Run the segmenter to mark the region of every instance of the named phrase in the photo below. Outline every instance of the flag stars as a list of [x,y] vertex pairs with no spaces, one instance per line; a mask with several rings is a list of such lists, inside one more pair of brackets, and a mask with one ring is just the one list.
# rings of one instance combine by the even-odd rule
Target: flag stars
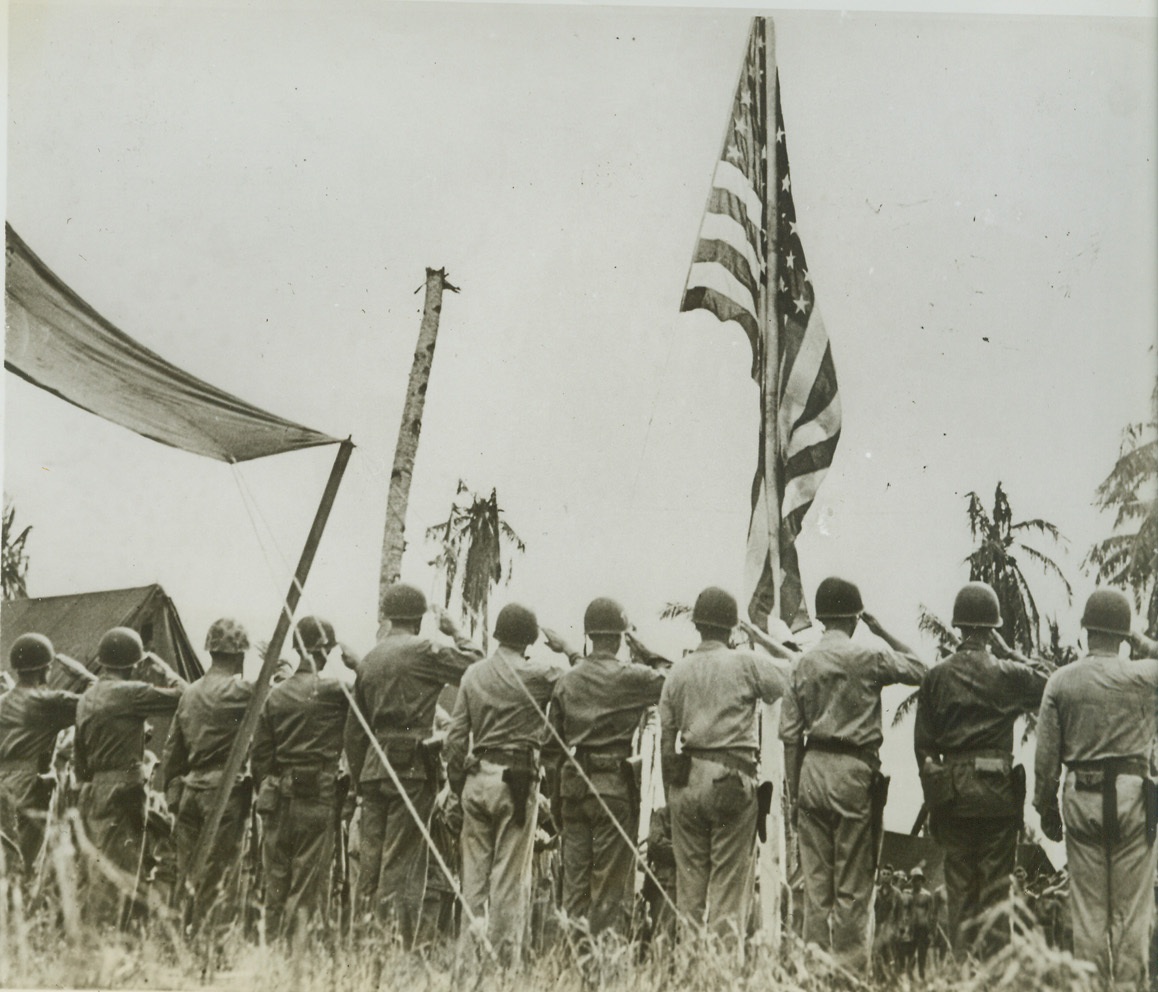
[[790,175],[786,172],[782,181],[781,187],[784,192],[789,192],[791,189],[791,182]]
[[777,144],[782,144],[784,140],[785,132],[782,127],[778,127],[776,133],[776,140]]
[[795,304],[797,313],[806,313],[807,311],[808,302],[806,297],[803,293],[793,300],[794,304]]
[[788,269],[795,269],[795,256],[794,252],[790,251],[785,257],[785,263]]

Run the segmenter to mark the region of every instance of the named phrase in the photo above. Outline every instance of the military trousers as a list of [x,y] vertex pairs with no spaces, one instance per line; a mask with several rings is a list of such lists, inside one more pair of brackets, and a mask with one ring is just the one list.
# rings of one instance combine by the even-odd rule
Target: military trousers
[[1062,806],[1070,887],[1075,957],[1094,963],[1108,989],[1141,989],[1146,987],[1151,922],[1154,911],[1154,883],[1158,846],[1147,841],[1141,777],[1117,776],[1117,810],[1120,838],[1107,846],[1103,825],[1103,799],[1100,791],[1081,791],[1074,789],[1074,773],[1066,775]]
[[[361,915],[373,914],[379,921],[396,925],[406,947],[413,946],[419,934],[429,855],[427,844],[417,823],[394,784],[384,779],[363,782],[361,788],[363,799],[360,827],[361,839],[356,899]],[[402,779],[407,795],[423,823],[429,828],[436,796],[433,784],[423,779]]]
[[469,914],[464,914],[462,931],[464,941],[471,939],[471,933],[485,924],[487,938],[503,964],[510,965],[518,963],[527,929],[532,883],[532,861],[538,810],[537,790],[532,787],[524,808],[522,825],[515,823],[516,811],[510,788],[503,779],[504,766],[484,759],[466,778],[462,794],[463,824],[461,834],[463,898]]
[[626,936],[630,931],[634,901],[635,847],[626,842],[616,825],[629,837],[635,838],[638,831],[638,810],[626,797],[603,796],[602,801],[610,812],[610,817],[596,795],[589,794],[581,798],[564,798],[562,805],[563,907],[570,918],[586,918],[592,934],[612,929]]
[[11,874],[31,875],[43,844],[48,814],[51,803],[53,784],[50,779],[42,778],[35,769],[0,770],[0,841],[3,845],[6,869]]
[[[1017,818],[942,817],[934,820],[934,838],[943,851],[949,935],[955,953],[973,952],[985,955],[993,953],[1008,941],[1009,923],[985,919],[1010,896],[1011,877],[1014,870],[1020,823]],[[986,934],[981,946],[974,946],[983,930]]]
[[677,882],[677,905],[682,915],[695,924],[706,923],[716,934],[740,940],[746,932],[754,888],[757,806],[754,779],[737,771],[711,761],[693,758],[686,785],[672,787],[669,802]]
[[862,817],[852,817],[833,810],[799,808],[798,831],[800,859],[804,882],[804,940],[832,953],[843,966],[857,971],[868,966],[868,927],[874,880],[871,820],[867,804]]
[[185,901],[187,921],[196,929],[205,922],[208,914],[212,912],[215,924],[227,924],[235,919],[239,910],[240,863],[249,814],[251,791],[248,783],[235,786],[231,791],[199,881],[189,877],[193,859],[217,793],[216,785],[210,784],[194,786],[185,784],[174,825],[179,891]]
[[292,934],[301,923],[308,927],[319,921],[324,927],[328,922],[335,845],[336,815],[333,803],[304,797],[282,796],[274,812],[263,819],[264,832],[262,856],[265,884],[266,933],[272,938]]
[[78,801],[81,823],[86,838],[93,846],[92,857],[82,858],[82,908],[88,922],[100,926],[117,926],[124,923],[139,894],[145,839],[145,794],[143,778],[138,772],[96,772],[92,781],[82,784]]

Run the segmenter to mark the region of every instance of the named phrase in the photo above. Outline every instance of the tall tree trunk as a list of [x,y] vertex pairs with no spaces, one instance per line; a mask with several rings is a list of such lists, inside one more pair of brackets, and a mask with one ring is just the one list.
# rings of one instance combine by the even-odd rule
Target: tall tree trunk
[[421,428],[424,406],[438,330],[444,289],[459,291],[447,281],[445,269],[435,270],[427,267],[423,315],[411,371],[397,440],[388,494],[380,575],[379,604],[379,636],[383,635],[388,624],[382,613],[382,598],[387,588],[400,578],[403,554],[405,549],[405,522],[411,481]]

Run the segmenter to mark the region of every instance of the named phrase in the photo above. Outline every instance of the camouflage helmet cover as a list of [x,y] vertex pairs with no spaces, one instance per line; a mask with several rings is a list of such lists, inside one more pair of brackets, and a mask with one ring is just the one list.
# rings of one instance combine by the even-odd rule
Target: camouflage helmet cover
[[211,653],[234,654],[244,654],[250,647],[248,635],[243,625],[231,618],[220,618],[209,627],[205,644],[205,650]]

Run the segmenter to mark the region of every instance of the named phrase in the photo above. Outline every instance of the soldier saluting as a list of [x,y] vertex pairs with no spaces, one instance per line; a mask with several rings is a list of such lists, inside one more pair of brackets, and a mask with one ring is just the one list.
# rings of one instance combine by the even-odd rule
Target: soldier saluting
[[47,687],[46,674],[56,654],[51,641],[43,635],[31,633],[17,637],[10,650],[9,663],[16,676],[16,686],[0,697],[0,840],[4,845],[4,859],[10,870],[30,875],[43,844],[47,816],[52,797],[54,781],[51,776],[51,762],[57,734],[74,723],[80,695]]
[[[864,610],[859,587],[845,580],[829,576],[817,588],[814,612],[826,631],[818,644],[799,658],[783,707],[780,734],[785,746],[786,785],[798,827],[801,865],[804,877],[804,939],[832,952],[843,966],[860,970],[868,965],[867,931],[888,779],[880,775],[879,749],[883,739],[880,690],[892,684],[919,685],[927,670],[918,657]],[[862,618],[869,630],[888,644],[888,650],[857,645],[850,639]]]
[[[952,622],[963,636],[958,651],[931,670],[919,689],[914,736],[914,746],[934,839],[943,850],[950,941],[958,954],[969,948],[978,918],[1008,897],[1025,799],[1025,770],[1012,762],[1014,724],[1019,717],[1038,708],[1049,670],[1010,649],[996,632],[1002,623],[999,600],[991,586],[973,581],[962,588],[955,599]],[[989,951],[1008,936],[992,926]]]
[[[1106,589],[1094,592],[1087,601],[1081,623],[1087,631],[1088,655],[1050,675],[1039,714],[1035,768],[1035,801],[1046,836],[1055,841],[1065,838],[1070,887],[1075,957],[1094,963],[1108,988],[1146,989],[1151,917],[1154,911],[1153,886],[1158,849],[1154,843],[1158,817],[1158,793],[1149,758],[1158,729],[1155,708],[1158,674],[1158,644],[1131,632],[1130,601],[1119,591]],[[1135,661],[1121,655],[1121,643],[1129,641],[1146,657]],[[1059,810],[1058,794],[1062,763],[1067,768]]]

